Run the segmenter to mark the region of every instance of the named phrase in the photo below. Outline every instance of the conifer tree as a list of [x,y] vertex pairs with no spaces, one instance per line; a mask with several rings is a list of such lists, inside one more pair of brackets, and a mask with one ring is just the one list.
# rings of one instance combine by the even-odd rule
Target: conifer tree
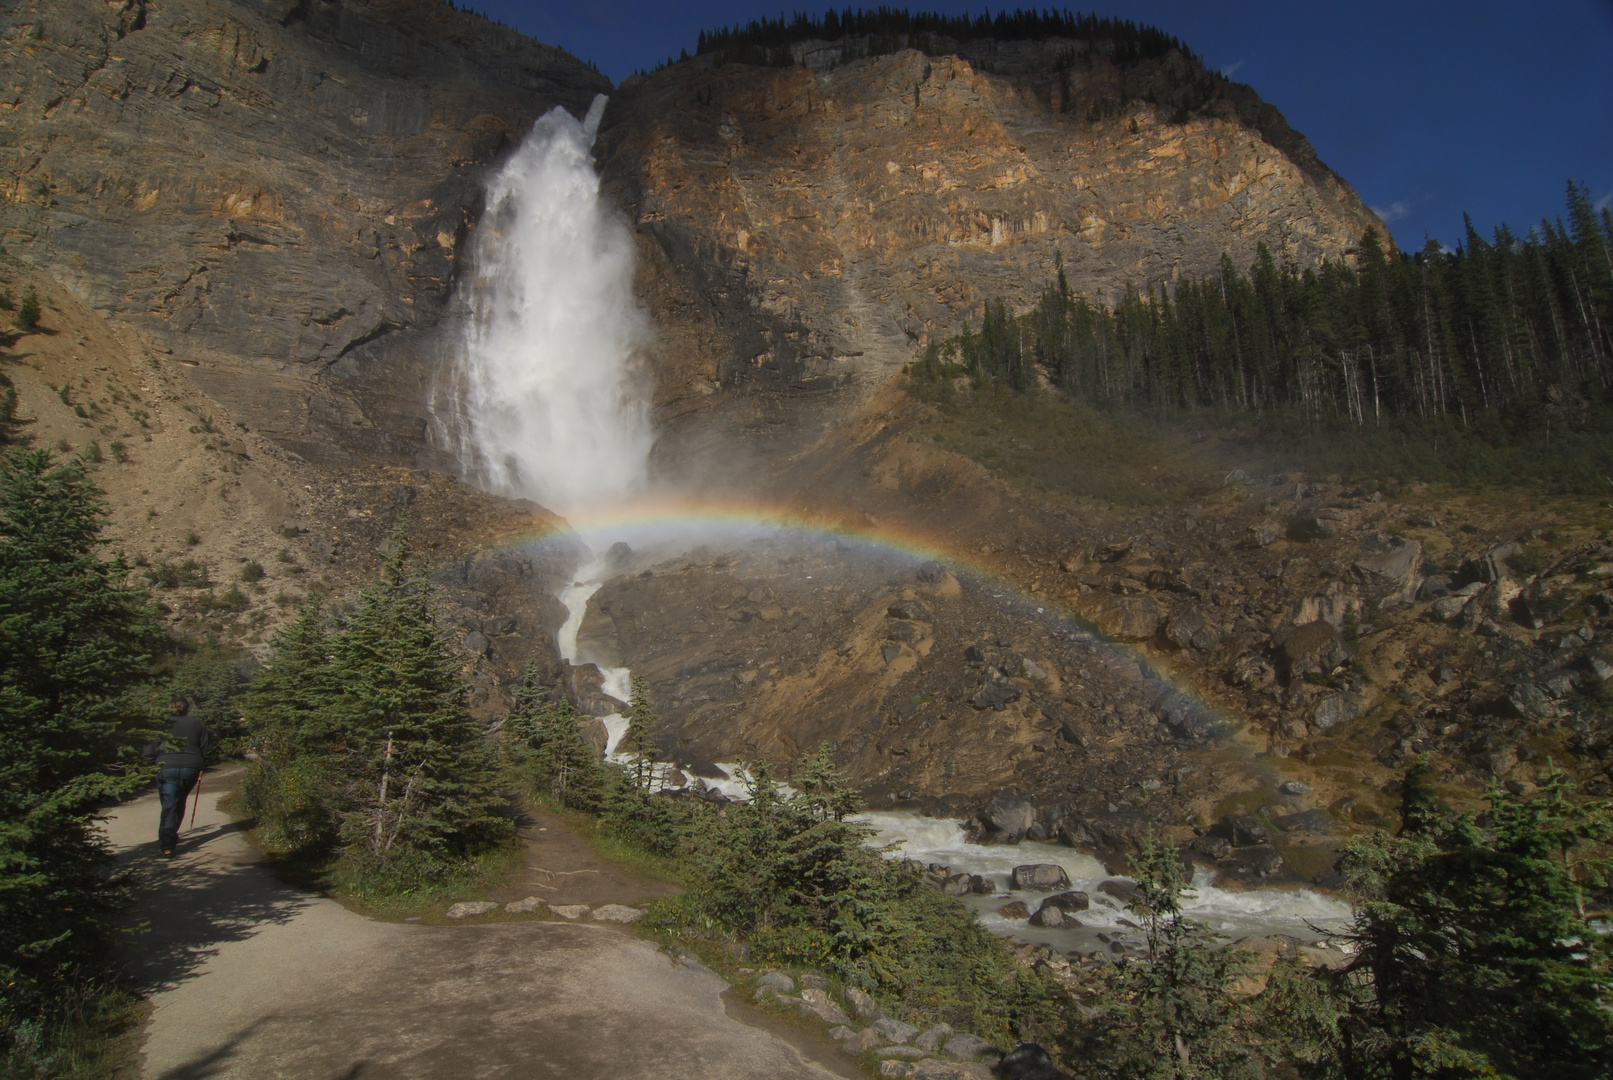
[[144,592],[129,587],[122,557],[103,558],[105,507],[78,460],[58,465],[47,450],[14,450],[0,462],[0,980],[10,985],[11,1008],[30,995],[48,998],[77,965],[93,961],[104,943],[104,920],[119,895],[106,872],[109,854],[94,819],[97,804],[137,787],[150,774],[131,768],[134,747],[149,737],[155,720],[147,699],[137,693],[150,679],[155,622]]
[[575,809],[598,810],[602,798],[605,778],[599,752],[584,738],[581,725],[585,718],[564,696],[552,701],[549,689],[543,685],[535,666],[529,663],[524,671],[522,685],[515,691],[513,705],[506,726],[530,755],[530,763],[538,782],[564,804]]
[[1418,762],[1407,775],[1401,830],[1353,844],[1346,864],[1358,911],[1351,936],[1359,947],[1354,962],[1341,973],[1317,973],[1309,986],[1289,972],[1278,985],[1290,1005],[1283,1030],[1305,1075],[1349,1080],[1552,1076],[1573,1080],[1605,1077],[1613,1052],[1613,1018],[1605,1007],[1613,960],[1606,937],[1589,926],[1582,910],[1580,876],[1597,870],[1577,861],[1574,854],[1613,835],[1613,817],[1605,804],[1575,802],[1567,778],[1548,765],[1540,793],[1527,799],[1493,787],[1487,815],[1452,815],[1441,806],[1428,784],[1427,762]]
[[356,781],[343,831],[352,846],[382,864],[400,850],[440,859],[453,859],[504,839],[511,829],[496,782],[496,770],[482,731],[466,709],[457,663],[432,611],[433,588],[420,568],[410,563],[410,549],[400,529],[377,582],[362,593],[359,604],[331,645],[331,674],[340,691],[329,712],[343,749],[343,771]]
[[1088,1055],[1120,1078],[1187,1078],[1229,1076],[1241,1068],[1248,1052],[1234,1035],[1240,1007],[1232,988],[1246,961],[1244,954],[1220,946],[1207,929],[1182,915],[1183,888],[1181,859],[1171,847],[1151,834],[1131,865],[1138,891],[1128,908],[1141,920],[1148,948],[1141,960],[1111,969],[1096,1015],[1082,1023]]
[[631,680],[629,711],[629,726],[619,748],[633,759],[630,766],[637,788],[647,793],[652,790],[656,780],[660,753],[658,742],[659,732],[659,718],[651,703],[648,681],[643,677],[635,675]]
[[249,768],[242,787],[244,807],[266,829],[270,839],[291,848],[318,847],[334,839],[344,805],[342,766],[346,757],[344,737],[334,721],[333,706],[339,692],[331,665],[328,617],[317,595],[305,601],[296,620],[276,632],[271,642],[272,652],[244,699],[246,721],[257,743],[257,759]]

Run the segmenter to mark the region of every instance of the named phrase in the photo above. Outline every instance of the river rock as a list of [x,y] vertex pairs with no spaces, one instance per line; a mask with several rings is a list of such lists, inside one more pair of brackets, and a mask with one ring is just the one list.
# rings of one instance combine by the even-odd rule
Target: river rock
[[942,1023],[927,1029],[915,1039],[914,1044],[918,1049],[931,1053],[939,1053],[943,1046],[955,1033],[954,1029],[948,1024]]
[[1471,597],[1459,595],[1446,595],[1435,600],[1430,605],[1428,611],[1429,618],[1437,622],[1450,622],[1458,619],[1470,601]]
[[1011,875],[1011,888],[1017,891],[1033,891],[1046,892],[1068,888],[1070,882],[1067,874],[1063,867],[1057,864],[1028,864],[1015,867]]
[[982,684],[971,697],[970,703],[977,710],[991,709],[1000,712],[1008,705],[1018,700],[1023,694],[1022,688],[1012,682],[993,680]]
[[1145,641],[1153,638],[1160,628],[1162,616],[1159,604],[1150,597],[1113,597],[1106,600],[1100,610],[1100,620],[1111,635],[1122,640],[1135,641]]
[[928,1052],[915,1046],[901,1045],[883,1047],[876,1051],[876,1057],[883,1059],[896,1059],[915,1060],[924,1058],[928,1056]]
[[796,1004],[799,1011],[804,1015],[811,1016],[830,1024],[849,1024],[851,1020],[824,990],[812,988],[803,989]]
[[919,1029],[892,1018],[886,1017],[878,1020],[872,1026],[872,1030],[877,1031],[882,1038],[889,1042],[897,1044],[906,1044],[919,1034]]
[[1289,679],[1297,679],[1309,672],[1330,673],[1347,662],[1352,654],[1335,627],[1324,620],[1317,619],[1292,628],[1282,640],[1278,650]]
[[643,910],[619,904],[606,904],[593,909],[591,916],[594,920],[627,924],[637,921],[645,914]]
[[859,1019],[869,1019],[878,1017],[880,1013],[880,1008],[873,997],[860,989],[853,987],[847,987],[842,995],[853,1016]]
[[854,1034],[842,1041],[842,1045],[848,1053],[857,1054],[865,1053],[875,1050],[886,1042],[875,1028],[871,1027]]
[[979,815],[979,820],[989,830],[986,839],[994,842],[1016,844],[1020,842],[1034,821],[1035,811],[1033,804],[1016,793],[1004,790],[996,793]]
[[1333,822],[1330,816],[1323,810],[1313,809],[1297,813],[1279,816],[1272,820],[1275,825],[1286,832],[1306,832],[1326,834],[1332,832]]
[[551,905],[548,910],[568,920],[574,920],[587,916],[591,908],[587,905]]
[[995,1056],[997,1052],[991,1044],[979,1036],[969,1033],[959,1033],[947,1041],[942,1050],[948,1056],[959,1061],[972,1061],[987,1055]]
[[1098,891],[1129,905],[1135,900],[1138,894],[1138,889],[1135,882],[1124,879],[1111,878],[1105,880],[1098,885]]
[[1211,833],[1226,838],[1236,847],[1251,846],[1266,843],[1269,834],[1254,815],[1227,815],[1211,827]]
[[1240,879],[1262,879],[1277,871],[1284,864],[1281,855],[1269,845],[1263,844],[1254,846],[1237,848],[1225,859],[1218,864],[1219,869]]
[[902,600],[888,606],[887,615],[893,619],[926,622],[933,622],[933,616],[924,604],[916,600]]
[[547,902],[535,896],[530,896],[521,900],[510,902],[505,905],[505,911],[511,913],[530,913],[548,907]]
[[1031,915],[1029,921],[1030,925],[1046,928],[1065,928],[1082,925],[1079,921],[1059,906],[1048,901],[1044,901],[1035,913]]
[[1090,906],[1090,899],[1087,893],[1083,891],[1066,891],[1050,897],[1043,901],[1043,906],[1052,905],[1068,913],[1079,911],[1088,910]]
[[483,915],[496,910],[501,906],[497,903],[490,901],[456,902],[446,912],[448,918],[461,919],[466,917]]
[[1032,913],[1023,901],[1013,901],[998,909],[998,916],[1009,919],[1028,919]]
[[781,971],[774,970],[766,972],[757,979],[757,987],[770,990],[778,993],[793,994],[795,987],[795,982],[793,978]]

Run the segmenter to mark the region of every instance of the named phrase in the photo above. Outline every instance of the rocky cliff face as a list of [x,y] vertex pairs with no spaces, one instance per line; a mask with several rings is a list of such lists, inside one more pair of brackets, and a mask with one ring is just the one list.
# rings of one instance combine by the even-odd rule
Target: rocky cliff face
[[[927,335],[957,330],[989,295],[1025,299],[1051,277],[1057,251],[1076,289],[1099,294],[1212,270],[1224,251],[1246,264],[1260,242],[1300,263],[1342,255],[1376,219],[1269,105],[1179,54],[1119,65],[1097,45],[1051,42],[963,43],[948,57],[908,52],[841,63],[838,42],[801,46],[802,67],[780,69],[686,61],[617,89],[598,151],[610,192],[636,224],[642,244],[641,292],[658,325],[657,386],[669,454],[738,429],[811,439],[840,422],[859,395],[819,394],[898,367]],[[362,460],[453,468],[430,447],[426,398],[454,343],[445,323],[489,168],[540,113],[557,104],[579,114],[609,82],[573,57],[440,3],[402,0],[31,1],[1,15],[0,243],[104,312],[149,334],[190,366],[193,381],[248,425],[303,456],[333,463]],[[752,388],[794,393],[790,406]]]
[[465,233],[478,215],[486,167],[544,111],[556,105],[581,112],[609,81],[568,54],[439,3],[404,0],[36,0],[9,5],[0,17],[0,234],[8,251],[64,283],[98,309],[144,330],[191,365],[191,379],[248,425],[300,454],[323,461],[414,459],[422,445],[425,394],[440,351],[434,334],[447,308]]
[[1099,46],[1057,41],[959,44],[958,55],[929,56],[914,50],[840,63],[840,43],[798,46],[806,65],[782,69],[688,61],[624,84],[613,101],[599,151],[608,182],[637,223],[644,251],[645,292],[663,331],[662,399],[691,401],[737,385],[795,392],[828,389],[909,361],[915,341],[959,330],[990,296],[1026,301],[1053,279],[1058,254],[1076,291],[1102,296],[1214,271],[1224,251],[1246,267],[1260,244],[1301,265],[1345,255],[1366,230],[1385,228],[1272,107],[1180,54],[1118,65]]

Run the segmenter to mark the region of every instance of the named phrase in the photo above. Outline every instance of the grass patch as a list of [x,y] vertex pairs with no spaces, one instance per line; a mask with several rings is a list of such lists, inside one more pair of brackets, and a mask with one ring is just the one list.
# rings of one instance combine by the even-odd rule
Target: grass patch
[[7,994],[0,994],[0,1030],[9,1046],[0,1056],[0,1078],[11,1080],[110,1080],[133,1075],[140,1047],[140,1031],[151,1010],[149,1003],[118,983],[89,984],[58,1007],[48,1020],[15,1020],[8,1008]]
[[603,857],[651,878],[682,887],[691,885],[690,868],[686,860],[653,852],[613,831],[595,816],[568,808],[548,792],[539,791],[531,794],[531,802],[543,811],[561,819]]
[[913,383],[917,396],[935,405],[935,412],[917,427],[918,436],[931,438],[937,445],[975,460],[1003,477],[1049,493],[1100,500],[1126,506],[1155,506],[1182,499],[1212,486],[1213,474],[1194,454],[1184,437],[1146,421],[1097,411],[1048,392],[1026,395],[989,387],[955,390],[948,381],[938,393],[932,384]]
[[381,872],[343,862],[339,849],[293,849],[278,845],[245,813],[238,790],[221,799],[219,808],[246,827],[248,838],[263,854],[278,877],[297,888],[329,897],[360,914],[392,922],[412,918],[430,922],[441,921],[447,908],[458,901],[476,899],[514,877],[522,867],[522,847],[516,842],[448,864],[436,859],[429,864],[405,859]]

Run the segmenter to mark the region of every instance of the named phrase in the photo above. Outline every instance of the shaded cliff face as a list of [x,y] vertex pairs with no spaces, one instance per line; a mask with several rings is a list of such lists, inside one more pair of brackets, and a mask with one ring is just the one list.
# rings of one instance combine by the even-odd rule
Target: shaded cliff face
[[702,57],[626,83],[613,99],[599,153],[608,184],[635,219],[644,249],[644,291],[662,330],[662,401],[690,404],[736,386],[801,391],[831,389],[909,361],[916,341],[959,330],[990,296],[1026,301],[1051,281],[1060,252],[1073,289],[1098,296],[1214,271],[1224,251],[1247,267],[1263,242],[1277,258],[1305,265],[1345,255],[1368,228],[1385,228],[1271,106],[1177,53],[1123,66],[1079,42],[965,43],[954,57],[909,51],[821,68],[713,67]]
[[478,214],[487,167],[538,115],[557,104],[578,113],[610,83],[570,55],[441,4],[383,0],[130,0],[37,0],[10,5],[0,19],[0,184],[0,233],[7,250],[64,283],[96,308],[153,335],[193,367],[191,379],[249,426],[311,459],[413,460],[423,444],[426,390],[441,347],[433,335],[445,311],[466,230]]

